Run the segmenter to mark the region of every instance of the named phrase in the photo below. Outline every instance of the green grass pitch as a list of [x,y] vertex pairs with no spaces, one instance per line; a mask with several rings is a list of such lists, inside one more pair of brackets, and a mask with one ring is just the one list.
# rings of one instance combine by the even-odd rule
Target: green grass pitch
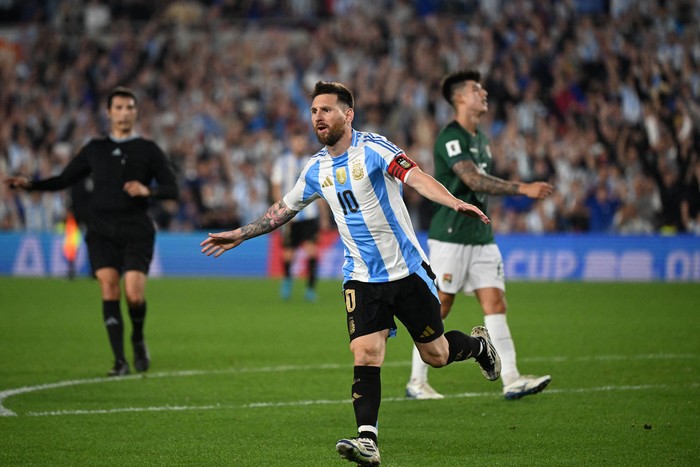
[[[310,305],[302,300],[303,284],[297,280],[294,299],[283,303],[278,297],[278,281],[238,279],[152,279],[148,285],[147,335],[153,363],[149,373],[116,379],[103,378],[112,362],[101,320],[99,289],[92,279],[0,279],[0,465],[84,465],[345,466],[334,451],[335,440],[356,434],[350,395],[352,368],[339,281],[322,281],[319,286],[319,301]],[[430,372],[432,385],[448,396],[442,401],[408,401],[402,396],[410,368],[410,342],[403,328],[389,343],[382,375],[383,397],[379,421],[382,466],[619,466],[698,465],[700,458],[700,286],[686,283],[508,283],[509,318],[522,373],[551,374],[554,380],[544,393],[513,402],[502,399],[500,382],[488,383],[472,360]],[[461,296],[445,328],[468,330],[484,321],[473,298]]]

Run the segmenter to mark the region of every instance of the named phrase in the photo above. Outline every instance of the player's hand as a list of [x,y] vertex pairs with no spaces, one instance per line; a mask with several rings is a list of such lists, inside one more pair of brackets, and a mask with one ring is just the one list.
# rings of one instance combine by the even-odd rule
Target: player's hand
[[26,189],[30,187],[31,183],[28,178],[20,176],[14,176],[8,177],[3,181],[5,185],[12,189]]
[[202,246],[201,252],[209,256],[214,255],[214,257],[218,257],[227,251],[241,244],[244,240],[240,236],[239,228],[235,230],[218,233],[208,233],[209,237],[200,243],[201,248]]
[[139,196],[142,197],[146,197],[150,195],[150,189],[146,186],[140,182],[135,180],[131,180],[133,181],[128,181],[124,184],[123,188],[131,197],[135,197]]
[[544,182],[534,182],[521,185],[521,192],[530,198],[537,199],[543,199],[551,195],[553,191],[553,187],[551,184]]
[[468,203],[462,202],[455,207],[455,210],[459,213],[467,216],[481,220],[485,224],[490,224],[490,220],[479,208],[474,205]]

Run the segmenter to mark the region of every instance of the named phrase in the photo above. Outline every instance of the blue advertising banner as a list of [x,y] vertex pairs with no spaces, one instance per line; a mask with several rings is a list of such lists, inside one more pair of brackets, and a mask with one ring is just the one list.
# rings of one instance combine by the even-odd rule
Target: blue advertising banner
[[[564,235],[504,235],[496,237],[503,256],[506,280],[570,281],[681,281],[700,282],[700,236],[628,236],[568,234]],[[201,255],[199,244],[205,237],[206,233],[159,233],[151,269],[151,276],[221,276],[260,277],[279,275],[279,249],[274,247],[274,236],[258,237],[217,259]],[[0,233],[0,275],[35,277],[65,276],[68,272],[68,264],[63,255],[63,236],[54,234]],[[323,246],[319,263],[319,277],[340,279],[343,260],[343,245],[335,236],[332,241]],[[89,260],[83,243],[79,249],[75,264],[77,275],[90,275]],[[293,267],[293,271],[303,271],[304,255],[300,252]],[[425,247],[426,235],[422,233],[418,235]]]
[[[158,233],[150,272],[150,276],[243,276],[247,277],[266,276],[268,269],[268,238],[260,237],[249,240],[244,246],[220,258],[207,257],[201,253],[199,243],[206,238],[206,233],[189,234]],[[49,233],[33,234],[0,234],[0,275],[8,275],[34,277],[67,276],[69,267],[63,253],[63,236]],[[86,246],[84,242],[80,246],[75,263],[76,275],[91,275],[91,270]]]
[[545,235],[541,236],[523,235],[497,236],[497,242],[503,255],[506,278],[510,280],[543,280],[554,281],[571,280],[594,281],[700,281],[700,237],[692,236],[630,236],[570,234],[566,235]]

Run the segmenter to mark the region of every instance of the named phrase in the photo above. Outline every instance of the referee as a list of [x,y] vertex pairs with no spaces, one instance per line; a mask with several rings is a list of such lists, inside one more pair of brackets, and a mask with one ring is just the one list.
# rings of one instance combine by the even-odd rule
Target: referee
[[155,226],[148,214],[149,198],[174,199],[178,197],[176,178],[168,158],[154,142],[138,136],[134,128],[137,117],[137,101],[134,93],[130,88],[118,87],[109,93],[107,100],[107,114],[110,124],[109,137],[91,139],[68,164],[60,175],[42,180],[30,180],[24,177],[8,177],[4,182],[11,187],[33,191],[58,191],[73,185],[92,174],[94,188],[89,198],[88,207],[86,242],[92,269],[101,289],[103,316],[115,362],[107,376],[122,376],[130,373],[124,350],[124,328],[120,307],[121,290],[120,281],[123,273],[125,296],[132,325],[131,339],[134,355],[134,368],[140,372],[148,371],[150,359],[143,332],[146,313],[145,286],[155,244]]

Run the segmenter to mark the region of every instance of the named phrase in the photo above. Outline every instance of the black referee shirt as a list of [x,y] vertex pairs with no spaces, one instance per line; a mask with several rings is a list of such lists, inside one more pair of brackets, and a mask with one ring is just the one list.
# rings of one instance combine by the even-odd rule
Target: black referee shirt
[[115,140],[109,137],[91,139],[69,163],[59,176],[32,182],[31,190],[46,191],[57,191],[72,185],[92,174],[94,186],[89,203],[91,213],[103,221],[110,219],[122,219],[126,217],[139,217],[147,215],[149,204],[148,197],[131,197],[124,190],[124,184],[128,181],[136,180],[150,188],[152,197],[160,199],[177,199],[178,193],[176,178],[168,158],[154,142],[140,137],[135,137],[123,140]]

